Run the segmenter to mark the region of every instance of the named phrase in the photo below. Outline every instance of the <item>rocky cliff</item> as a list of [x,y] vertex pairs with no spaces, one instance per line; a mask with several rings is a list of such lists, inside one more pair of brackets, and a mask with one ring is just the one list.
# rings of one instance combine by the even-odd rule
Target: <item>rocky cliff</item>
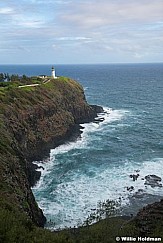
[[[159,237],[163,236],[163,199],[158,202],[153,203],[146,206],[142,209],[141,209],[133,220],[136,226],[139,231],[139,235],[143,237],[148,236],[149,236],[152,234],[158,237]],[[162,235],[160,235],[160,232],[162,232]]]
[[54,148],[69,138],[74,132],[79,131],[79,123],[92,121],[97,116],[97,112],[102,111],[102,108],[88,105],[85,98],[83,89],[81,85],[71,79],[60,77],[60,78],[46,82],[34,87],[30,86],[22,87],[6,87],[0,89],[0,135],[1,139],[0,144],[1,161],[0,166],[0,207],[13,211],[18,211],[23,213],[34,222],[37,226],[43,226],[46,220],[42,212],[38,207],[30,188],[39,177],[39,172],[36,173],[32,161],[35,160],[39,160],[48,155],[50,148]]

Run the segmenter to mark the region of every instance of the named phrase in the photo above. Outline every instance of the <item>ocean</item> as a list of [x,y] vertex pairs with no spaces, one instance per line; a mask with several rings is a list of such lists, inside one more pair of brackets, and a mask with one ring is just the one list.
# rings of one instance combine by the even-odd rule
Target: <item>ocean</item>
[[[93,122],[86,124],[81,124],[84,128],[82,135],[74,142],[67,143],[51,150],[48,158],[44,161],[39,161],[35,162],[44,167],[41,178],[32,190],[39,205],[42,209],[48,221],[46,227],[53,229],[78,226],[82,224],[95,208],[100,201],[121,199],[120,214],[128,215],[137,213],[138,209],[149,203],[153,202],[159,199],[163,196],[163,187],[159,186],[155,186],[145,185],[145,176],[150,175],[157,175],[163,179],[163,63],[158,64],[111,64],[89,65],[55,65],[56,75],[70,77],[81,83],[84,88],[87,101],[91,104],[95,104],[103,106],[105,112],[98,115],[105,120],[99,123]],[[51,71],[51,65],[0,65],[0,72],[12,73],[22,75],[50,75]],[[130,175],[139,174],[138,178],[134,181]]]

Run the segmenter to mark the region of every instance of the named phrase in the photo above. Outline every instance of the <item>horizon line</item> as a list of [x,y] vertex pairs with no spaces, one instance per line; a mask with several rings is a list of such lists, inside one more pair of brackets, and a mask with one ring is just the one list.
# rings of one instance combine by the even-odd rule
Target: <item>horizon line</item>
[[8,63],[2,64],[0,62],[0,65],[21,65],[19,66],[28,65],[114,65],[119,64],[123,65],[128,64],[163,64],[163,61],[159,61],[161,62],[114,62],[110,63],[112,62],[108,63],[56,63],[58,64],[50,63],[38,63],[40,64],[34,63],[27,63],[21,64],[23,63],[19,64],[20,63],[12,64],[10,63],[6,64]]

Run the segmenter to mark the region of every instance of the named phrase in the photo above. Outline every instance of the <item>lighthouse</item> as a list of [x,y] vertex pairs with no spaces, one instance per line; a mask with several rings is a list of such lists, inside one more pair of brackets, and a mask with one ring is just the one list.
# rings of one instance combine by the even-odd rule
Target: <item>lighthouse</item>
[[55,80],[57,77],[55,75],[55,70],[53,65],[52,68],[52,76]]

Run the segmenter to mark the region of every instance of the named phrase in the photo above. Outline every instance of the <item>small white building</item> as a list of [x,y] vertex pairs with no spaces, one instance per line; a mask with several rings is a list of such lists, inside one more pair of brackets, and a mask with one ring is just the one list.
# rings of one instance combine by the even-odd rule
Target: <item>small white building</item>
[[52,68],[52,76],[55,80],[57,78],[55,74],[55,70],[53,65]]

